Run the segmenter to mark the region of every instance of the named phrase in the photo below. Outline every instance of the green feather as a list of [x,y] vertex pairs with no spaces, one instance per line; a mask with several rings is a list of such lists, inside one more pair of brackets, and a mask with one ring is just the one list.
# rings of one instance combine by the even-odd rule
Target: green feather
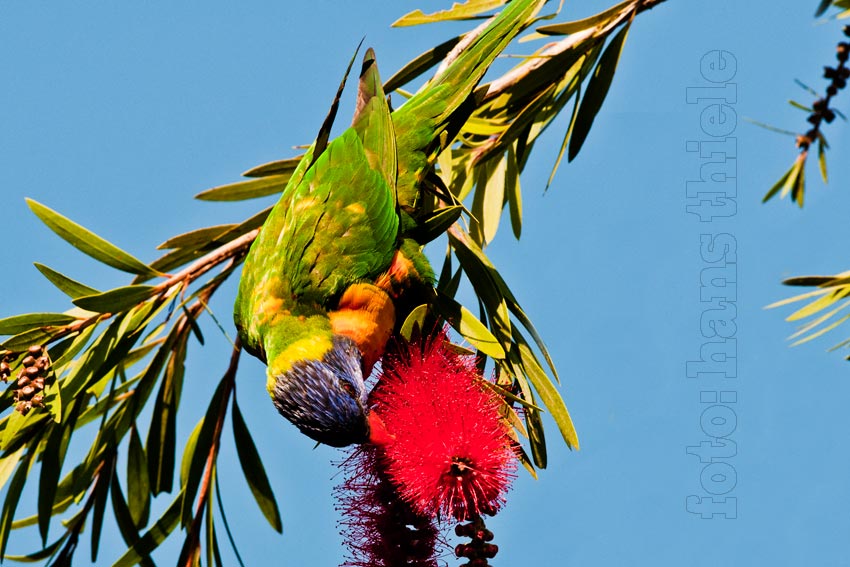
[[400,207],[415,207],[421,182],[439,154],[452,143],[456,125],[465,121],[472,106],[466,103],[491,63],[542,6],[544,0],[513,0],[446,70],[391,115],[371,48],[366,52],[360,76],[356,109],[351,127],[325,146],[339,96],[335,100],[318,141],[300,162],[246,257],[236,302],[234,316],[241,339],[248,350],[269,363],[269,378],[282,374],[294,361],[321,358],[330,347],[332,333],[328,312],[335,309],[340,296],[351,284],[373,282],[389,268],[395,251],[401,248],[412,263],[419,288],[433,284],[433,273],[419,247],[400,233]]

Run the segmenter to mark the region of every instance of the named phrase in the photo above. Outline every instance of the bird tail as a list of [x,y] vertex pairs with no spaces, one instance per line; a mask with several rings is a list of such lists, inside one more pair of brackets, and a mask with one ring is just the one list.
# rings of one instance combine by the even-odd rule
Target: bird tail
[[456,133],[456,125],[463,122],[474,108],[474,104],[467,104],[474,89],[495,59],[541,8],[546,0],[512,0],[504,9],[447,68],[393,114],[393,120],[398,148],[399,170],[398,191],[401,204],[411,206],[417,198],[419,183],[439,153],[451,144]]

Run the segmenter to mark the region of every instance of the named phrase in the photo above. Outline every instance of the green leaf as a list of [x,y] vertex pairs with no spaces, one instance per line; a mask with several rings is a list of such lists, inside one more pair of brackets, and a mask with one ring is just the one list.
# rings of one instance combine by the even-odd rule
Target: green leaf
[[273,175],[290,175],[294,172],[304,156],[304,154],[298,156],[281,160],[271,162],[257,166],[243,173],[243,177],[267,177]]
[[823,180],[825,184],[828,183],[827,165],[826,161],[825,148],[825,144],[819,140],[818,145],[818,160],[820,172]]
[[4,558],[13,561],[23,563],[36,563],[52,557],[69,536],[71,532],[66,532],[61,537],[54,542],[40,550],[27,555],[8,555]]
[[70,244],[91,257],[114,268],[127,272],[140,275],[156,276],[160,274],[126,252],[86,229],[47,207],[31,199],[26,199],[27,203],[32,211],[52,230]]
[[105,510],[109,494],[109,489],[114,472],[117,456],[113,447],[106,448],[107,454],[104,458],[104,462],[103,467],[97,478],[92,496],[94,499],[91,528],[91,562],[96,564],[103,525]]
[[179,407],[185,370],[186,345],[189,335],[184,332],[176,340],[165,368],[165,373],[154,405],[153,416],[146,440],[146,453],[150,486],[153,494],[172,491],[175,462],[176,438],[176,418]]
[[568,161],[572,161],[578,154],[589,132],[596,115],[600,109],[607,94],[616,70],[630,26],[630,22],[624,25],[611,41],[602,54],[596,67],[589,80],[575,120],[568,150]]
[[150,507],[150,485],[148,473],[147,461],[142,443],[135,424],[131,429],[128,449],[127,472],[127,490],[129,501],[129,510],[134,526],[145,526],[148,522]]
[[195,249],[214,241],[216,237],[228,231],[238,225],[232,223],[201,228],[185,233],[170,238],[158,246],[157,249],[167,249],[190,248]]
[[798,161],[796,161],[791,167],[769,190],[762,199],[762,203],[764,203],[771,199],[773,196],[781,190],[783,196],[787,193],[790,188],[789,180],[791,179],[792,175],[796,175]]
[[398,71],[384,83],[383,88],[385,93],[389,93],[406,84],[413,80],[435,65],[441,62],[448,54],[461,40],[461,35],[450,39],[421,54],[407,64]]
[[22,446],[16,451],[3,457],[0,461],[0,489],[3,488],[23,455],[25,448]]
[[262,460],[257,450],[234,396],[232,404],[232,419],[233,431],[237,452],[243,472],[253,495],[263,514],[269,523],[278,533],[282,533],[282,524],[279,509],[272,488],[265,471]]
[[518,240],[520,239],[522,226],[522,198],[519,172],[514,143],[508,146],[507,156],[506,156],[505,193],[509,209],[511,224],[514,236]]
[[502,6],[506,0],[468,0],[465,2],[454,2],[450,9],[444,10],[429,14],[425,14],[422,10],[417,9],[401,17],[392,24],[393,27],[403,27],[444,21],[477,19],[481,17],[480,14]]
[[209,201],[239,201],[263,197],[279,193],[283,191],[291,175],[274,175],[211,188],[195,195],[195,199]]
[[815,13],[815,17],[819,17],[823,15],[832,4],[832,0],[821,0],[817,9]]
[[533,461],[537,467],[542,469],[546,468],[548,459],[547,458],[546,444],[541,416],[539,411],[528,408],[525,412],[526,421]]
[[30,314],[18,315],[0,319],[0,335],[17,335],[35,329],[45,327],[57,327],[64,326],[76,321],[75,317],[69,315],[57,313],[32,313]]
[[415,308],[409,313],[401,327],[399,333],[402,337],[409,341],[411,340],[415,333],[421,333],[429,310],[428,304],[421,304]]
[[34,263],[35,267],[56,287],[61,291],[73,299],[83,296],[97,294],[99,291],[74,280],[40,263]]
[[415,240],[420,244],[425,244],[432,241],[441,235],[460,218],[464,208],[462,205],[456,205],[439,208],[435,211],[410,232],[409,236]]
[[505,352],[498,340],[476,316],[449,296],[438,291],[435,305],[442,315],[457,331],[461,336],[483,353],[495,359],[504,358]]
[[579,20],[537,27],[536,31],[541,34],[548,35],[567,35],[595,28],[600,29],[613,22],[619,17],[621,12],[637,4],[634,0],[627,0],[593,16]]
[[156,290],[155,286],[143,285],[131,285],[113,289],[102,293],[80,297],[72,300],[75,305],[87,310],[100,313],[116,313],[124,311],[150,298]]
[[35,452],[34,447],[37,446],[37,439],[33,439],[34,444],[28,449],[26,454],[20,462],[16,471],[8,487],[6,496],[0,517],[0,560],[5,556],[5,552],[8,541],[15,512],[23,490]]
[[[122,537],[127,545],[131,547],[137,544],[140,539],[139,534],[133,522],[128,505],[121,489],[120,482],[117,475],[113,475],[110,489],[110,493],[115,519]],[[139,563],[144,567],[155,567],[149,557],[141,557]]]
[[225,529],[229,542],[240,567],[245,567],[229,526],[226,512],[221,497],[221,491],[219,485],[218,475],[215,475],[214,481],[215,485],[215,494],[218,507]]
[[195,318],[184,305],[183,308],[183,312],[187,320],[193,335],[195,336],[199,343],[203,346],[205,342],[201,329],[197,322]]
[[129,549],[114,563],[112,567],[131,567],[140,563],[146,558],[172,533],[179,523],[181,506],[185,494],[181,491],[154,525],[140,538],[138,542]]
[[[580,106],[581,97],[580,84],[576,89],[575,98],[575,102],[569,124],[560,147],[558,155],[547,182],[546,188],[548,189],[551,184],[560,165],[564,154],[572,135]],[[581,76],[580,80],[584,78]]]
[[185,494],[181,516],[184,525],[189,525],[193,515],[192,507],[208,460],[213,451],[216,440],[215,432],[218,420],[224,418],[221,411],[226,411],[226,396],[231,391],[228,387],[228,379],[226,375],[219,383],[211,399],[200,428],[190,462],[183,489]]
[[42,345],[46,343],[56,335],[60,330],[52,327],[37,327],[17,334],[0,344],[0,350],[6,350],[14,352],[19,352],[25,350],[32,345]]
[[187,439],[184,449],[181,463],[180,478],[181,485],[185,486],[187,482],[193,458],[195,454],[195,449],[204,421],[202,418],[196,425]]
[[523,370],[538,393],[543,403],[549,411],[556,423],[567,445],[572,449],[579,449],[579,441],[569,413],[560,394],[538,363],[535,356],[526,343],[523,341],[518,343]]
[[49,427],[47,441],[41,455],[41,468],[39,480],[38,501],[38,523],[43,545],[46,545],[49,525],[53,512],[58,485],[67,447],[74,425],[72,422],[65,427],[54,424]]
[[812,109],[800,103],[793,100],[789,100],[788,102],[791,106],[809,113],[812,112]]

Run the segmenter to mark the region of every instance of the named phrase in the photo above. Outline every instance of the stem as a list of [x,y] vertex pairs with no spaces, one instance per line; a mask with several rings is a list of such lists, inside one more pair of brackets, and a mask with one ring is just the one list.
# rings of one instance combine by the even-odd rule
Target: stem
[[641,12],[651,9],[666,0],[636,0],[632,5],[623,9],[618,17],[601,28],[596,27],[572,34],[546,48],[538,55],[493,81],[482,86],[487,89],[482,100],[482,103],[497,97],[512,88],[546,63],[548,59],[571,50],[587,40],[606,36],[626,20]]
[[241,341],[237,338],[231,356],[228,368],[224,375],[225,389],[221,401],[213,435],[213,442],[208,453],[204,473],[199,490],[199,494],[194,516],[187,538],[188,544],[192,550],[186,558],[185,567],[191,567],[196,557],[200,552],[199,540],[204,508],[209,498],[217,457],[224,420],[226,416],[230,396],[234,390],[236,373],[241,352]]

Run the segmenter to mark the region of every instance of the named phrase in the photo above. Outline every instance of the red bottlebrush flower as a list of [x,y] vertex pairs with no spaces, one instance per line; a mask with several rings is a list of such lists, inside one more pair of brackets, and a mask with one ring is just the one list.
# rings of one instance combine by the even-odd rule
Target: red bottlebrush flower
[[432,518],[421,515],[399,496],[383,470],[383,460],[380,455],[380,449],[374,446],[361,446],[341,465],[347,479],[336,490],[342,519],[339,523],[349,555],[342,567],[438,567],[436,549],[439,542],[439,531]]
[[505,501],[504,495],[514,477],[516,458],[506,424],[500,417],[500,401],[495,393],[483,384],[472,357],[459,355],[448,347],[446,334],[441,334],[423,346],[411,345],[408,352],[383,360],[383,373],[372,395],[373,411],[377,412],[395,439],[383,447],[387,475],[396,486],[400,495],[422,514],[433,516],[441,514],[462,521],[484,514],[493,515]]

